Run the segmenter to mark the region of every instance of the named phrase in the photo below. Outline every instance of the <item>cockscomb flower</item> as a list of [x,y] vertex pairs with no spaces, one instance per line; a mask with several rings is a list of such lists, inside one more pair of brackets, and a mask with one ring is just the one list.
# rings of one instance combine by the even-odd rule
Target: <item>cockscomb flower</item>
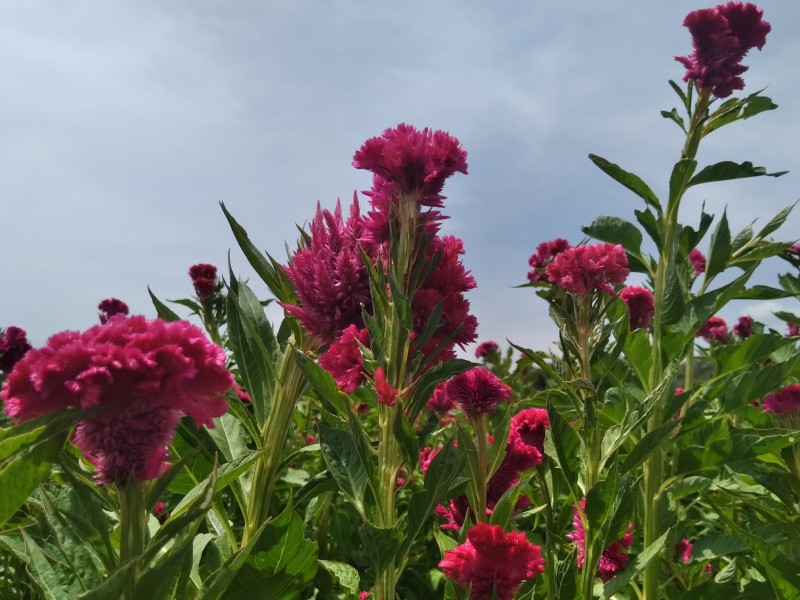
[[523,581],[530,580],[544,571],[544,561],[541,554],[541,548],[530,543],[522,532],[504,532],[502,526],[479,523],[467,531],[467,539],[464,544],[445,552],[444,558],[439,564],[446,577],[455,581],[470,591],[470,600],[491,600],[495,595],[500,600],[510,600]]
[[553,240],[544,242],[538,245],[536,251],[529,259],[529,265],[531,269],[528,274],[528,280],[533,283],[540,282],[548,282],[546,268],[560,252],[571,248],[570,243],[566,240],[561,238],[557,238]]
[[[598,572],[603,582],[609,581],[613,576],[626,568],[629,556],[623,551],[633,546],[632,523],[629,523],[628,530],[621,539],[613,543],[605,549],[600,558],[598,565]],[[577,562],[580,570],[583,566],[585,558],[586,534],[581,516],[585,512],[586,498],[580,500],[579,505],[573,505],[573,532],[565,536],[576,544],[577,550]]]
[[687,539],[682,539],[676,544],[674,549],[676,555],[684,565],[688,565],[691,559],[693,544]]
[[710,88],[715,96],[722,98],[729,96],[735,90],[744,89],[744,81],[740,76],[749,68],[740,63],[750,49],[755,48],[761,50],[771,29],[770,24],[763,20],[763,11],[751,3],[729,2],[709,9],[701,9],[688,14],[683,23],[691,32],[694,50],[691,55],[675,57],[687,70],[682,80],[686,81],[693,80],[700,89]]
[[369,332],[365,329],[360,329],[355,325],[350,325],[342,333],[319,358],[319,364],[334,378],[341,389],[347,393],[353,393],[365,379],[363,367],[361,350],[359,344],[369,347],[370,341]]
[[800,336],[800,325],[799,325],[792,323],[787,323],[787,335],[791,337]]
[[[506,450],[507,454],[516,460],[522,470],[533,468],[542,462],[544,455],[544,443],[546,432],[550,425],[547,410],[539,408],[527,408],[518,413],[511,419],[509,439]],[[536,457],[535,464],[530,464],[520,460],[522,445],[535,450]]]
[[398,390],[392,388],[386,377],[382,367],[378,367],[373,374],[374,387],[377,394],[377,403],[392,407],[396,404],[398,396]]
[[129,306],[124,302],[115,298],[109,298],[101,301],[98,306],[100,323],[104,324],[112,317],[119,314],[126,316],[129,314]]
[[695,273],[695,276],[698,276],[705,272],[706,266],[706,258],[697,248],[693,248],[689,253],[687,257]]
[[753,319],[749,316],[745,316],[738,317],[738,322],[734,327],[734,331],[735,335],[741,339],[745,339],[751,336],[752,334]]
[[447,412],[456,407],[454,403],[447,393],[446,388],[447,382],[442,382],[444,383],[437,384],[432,395],[431,396],[426,405],[431,412],[442,413]]
[[192,266],[189,270],[189,275],[192,280],[192,283],[198,296],[201,300],[205,300],[214,294],[216,287],[217,268],[213,265],[201,263]]
[[27,338],[27,334],[24,329],[14,326],[9,326],[4,332],[0,333],[0,370],[5,375],[9,375],[14,367],[32,348]]
[[511,388],[506,385],[492,372],[482,367],[477,367],[451,378],[447,384],[446,392],[451,399],[467,416],[474,417],[494,412],[498,402],[507,401],[511,395]]
[[488,341],[480,343],[475,352],[475,357],[480,359],[481,358],[487,358],[499,352],[499,346],[496,342],[492,341]]
[[148,320],[140,315],[127,318],[114,318],[104,325],[97,325],[82,333],[67,331],[52,336],[42,348],[30,351],[15,367],[1,391],[7,414],[20,422],[73,407],[84,410],[99,408],[98,412],[82,420],[75,429],[73,441],[97,468],[97,480],[102,483],[122,483],[132,476],[142,481],[156,478],[167,466],[167,450],[181,417],[188,414],[198,426],[213,427],[213,419],[225,413],[228,408],[224,394],[234,383],[233,375],[225,368],[226,357],[222,348],[208,341],[201,329],[185,321]]
[[295,252],[285,270],[287,276],[295,287],[299,305],[281,304],[288,314],[297,318],[304,330],[322,346],[330,345],[350,324],[363,328],[362,307],[371,308],[370,284],[367,271],[359,250],[359,241],[362,236],[363,224],[357,199],[353,199],[348,219],[344,221],[339,201],[333,213],[321,209],[318,203],[316,214],[309,226],[310,238],[309,244]]
[[729,333],[729,329],[725,321],[721,317],[715,316],[711,316],[707,321],[696,333],[696,337],[702,337],[709,343],[713,342],[720,345],[728,343]]
[[574,294],[581,295],[597,291],[614,294],[613,285],[624,283],[629,273],[627,256],[621,245],[616,245],[604,243],[589,245],[582,245],[567,249],[557,254],[552,263],[547,266],[546,271],[549,281],[561,287]]
[[654,313],[654,298],[652,292],[648,289],[637,286],[628,286],[621,291],[619,295],[620,299],[627,305],[630,318],[630,330],[635,330],[641,328],[648,328]]
[[800,417],[800,384],[791,384],[778,391],[768,395],[763,399],[762,403],[763,411],[782,416],[786,415]]

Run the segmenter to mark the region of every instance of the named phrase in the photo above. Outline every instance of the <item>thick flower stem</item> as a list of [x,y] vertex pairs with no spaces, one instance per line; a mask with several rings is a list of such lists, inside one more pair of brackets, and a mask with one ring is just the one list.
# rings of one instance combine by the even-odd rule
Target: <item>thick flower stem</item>
[[544,510],[546,528],[545,535],[545,558],[547,585],[547,600],[557,600],[557,589],[555,575],[554,533],[555,527],[549,487],[543,474],[539,466],[536,470],[536,475],[541,491]]
[[242,541],[242,548],[246,545],[255,533],[267,519],[272,494],[283,449],[296,405],[306,384],[305,377],[292,354],[294,348],[290,342],[284,351],[276,385],[270,403],[270,411],[261,431],[261,447],[264,453],[256,460],[248,505],[248,514]]
[[487,486],[489,473],[488,454],[486,431],[486,415],[479,415],[474,418],[473,424],[477,439],[477,481],[475,481],[477,506],[475,508],[475,515],[476,523],[482,523],[487,521],[486,513],[487,505]]
[[[399,410],[399,406],[391,407],[379,404],[378,481],[379,506],[378,521],[380,528],[390,530],[395,528],[397,519],[395,501],[396,479],[399,467],[399,446],[392,427],[395,416],[395,410]],[[397,573],[394,560],[388,562],[377,572],[374,590],[375,600],[395,600],[395,593]]]
[[[120,493],[120,525],[121,529],[120,546],[120,563],[124,564],[130,560],[136,560],[144,553],[146,537],[148,515],[146,511],[143,484],[131,476],[125,484],[117,486]],[[141,565],[135,565],[132,569],[132,577],[134,584],[127,592],[132,597],[135,590],[135,585],[141,575]]]

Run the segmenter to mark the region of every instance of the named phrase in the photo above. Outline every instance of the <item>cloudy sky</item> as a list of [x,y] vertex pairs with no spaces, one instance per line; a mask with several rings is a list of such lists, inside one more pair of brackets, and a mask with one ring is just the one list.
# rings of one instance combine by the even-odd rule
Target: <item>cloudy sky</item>
[[[154,316],[146,286],[163,299],[189,296],[188,266],[201,261],[224,266],[230,248],[235,271],[253,277],[217,206],[222,199],[259,246],[279,258],[296,237],[295,224],[309,220],[318,201],[327,208],[370,186],[369,174],[351,168],[352,155],[364,140],[400,122],[446,130],[460,139],[469,155],[469,176],[455,176],[447,185],[445,232],[463,237],[467,253],[463,259],[479,283],[470,296],[482,339],[506,340],[545,349],[556,336],[543,304],[530,289],[513,289],[525,280],[528,258],[539,242],[559,236],[578,243],[581,227],[603,213],[632,219],[638,199],[594,168],[586,154],[597,153],[643,176],[660,195],[683,142],[680,130],[658,114],[676,104],[666,80],[681,78],[683,69],[672,57],[692,51],[688,32],[680,25],[687,12],[708,5],[685,1],[595,0],[528,1],[412,0],[400,3],[366,1],[210,2],[12,0],[0,4],[0,325],[25,327],[35,346],[62,329],[83,329],[97,322],[96,303],[109,296],[125,300],[134,312]],[[749,55],[746,92],[765,87],[780,109],[724,129],[701,146],[700,163],[748,160],[789,175],[698,187],[685,200],[684,220],[695,223],[702,202],[718,216],[726,204],[734,233],[756,218],[763,222],[800,196],[800,4],[783,0],[760,1],[773,28],[763,51]],[[731,319],[745,312],[776,325],[769,315],[780,303],[739,304],[723,315]],[[763,266],[762,281],[769,284],[789,266],[778,259]],[[800,215],[794,213],[782,231],[784,239],[800,238]],[[265,286],[253,284],[260,296],[267,297]]]

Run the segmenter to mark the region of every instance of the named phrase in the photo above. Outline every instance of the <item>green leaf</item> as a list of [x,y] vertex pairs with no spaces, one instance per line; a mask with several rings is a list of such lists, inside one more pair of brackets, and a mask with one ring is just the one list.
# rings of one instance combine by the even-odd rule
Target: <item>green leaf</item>
[[657,249],[661,251],[662,247],[663,233],[663,223],[659,220],[657,220],[654,214],[648,209],[644,211],[636,210],[634,212],[639,223],[653,241]]
[[349,400],[339,387],[331,375],[318,364],[301,351],[294,349],[293,356],[308,382],[332,413],[344,418],[350,415],[348,404]]
[[680,159],[674,166],[670,177],[669,188],[669,206],[672,206],[674,202],[682,196],[686,188],[689,187],[689,181],[696,168],[697,164],[696,160],[686,159]]
[[552,457],[561,470],[572,490],[576,490],[578,477],[581,470],[582,458],[584,454],[580,437],[559,412],[552,402],[548,400],[547,409],[550,424],[547,439],[552,441],[555,452],[547,448],[547,441],[545,446],[547,456]]
[[228,413],[219,418],[214,419],[215,426],[207,430],[209,435],[214,441],[218,449],[227,461],[232,461],[245,455],[250,452],[247,445],[247,433],[244,427],[236,417]]
[[365,514],[364,501],[367,488],[369,484],[369,473],[365,458],[360,453],[356,443],[349,431],[332,428],[319,422],[319,441],[321,450],[329,470],[339,485],[342,492],[354,505],[361,514]]
[[670,262],[667,269],[664,303],[662,311],[662,324],[669,325],[676,323],[685,315],[686,307],[684,292],[681,285],[675,262]]
[[609,598],[628,585],[629,582],[642,573],[651,560],[655,559],[664,547],[668,536],[670,532],[666,530],[663,535],[646,548],[628,565],[626,569],[604,584],[601,598]]
[[170,322],[182,320],[181,317],[156,297],[148,285],[148,292],[155,307],[159,317],[164,320]]
[[625,457],[620,468],[621,473],[627,473],[646,460],[651,454],[664,445],[667,441],[671,439],[672,432],[678,427],[679,420],[665,423],[644,435],[634,447],[632,451]]
[[706,183],[761,176],[779,177],[787,173],[788,171],[768,173],[764,167],[755,167],[751,162],[747,161],[740,164],[730,161],[723,161],[704,168],[689,181],[687,187]]
[[149,565],[138,582],[133,596],[134,600],[170,600],[175,597],[175,589],[183,574],[191,569],[192,544],[194,535],[190,534],[181,536],[173,545],[165,555],[161,556],[155,565]]
[[370,561],[375,571],[379,571],[386,566],[396,562],[395,557],[400,546],[400,541],[397,529],[381,528],[375,526],[368,522],[364,522],[359,528],[359,536],[363,544],[364,548],[368,548],[369,552],[367,557]]
[[715,276],[723,271],[726,267],[731,254],[731,236],[725,210],[711,238],[710,248],[705,275],[706,281],[710,281]]
[[683,255],[687,255],[702,239],[713,221],[713,216],[701,209],[701,217],[697,232],[692,227],[686,226],[681,229],[680,238],[680,249]]
[[237,552],[228,558],[223,565],[208,577],[203,583],[203,588],[199,596],[204,600],[220,600],[227,591],[229,587],[249,558],[251,553],[260,540],[260,538],[269,523],[264,523],[256,532],[246,545]]
[[71,590],[66,575],[61,569],[56,570],[50,562],[41,548],[26,531],[23,527],[20,531],[24,541],[26,553],[29,557],[28,564],[29,572],[47,600],[59,600],[63,598],[70,597],[75,590]]
[[642,198],[647,204],[655,209],[660,214],[662,210],[659,200],[652,190],[642,179],[635,175],[626,171],[617,165],[603,158],[590,153],[589,157],[592,162],[605,173]]
[[763,229],[758,233],[757,238],[761,240],[778,229],[782,226],[798,202],[798,201],[783,209],[765,225]]
[[732,298],[737,300],[746,299],[766,300],[787,298],[796,295],[788,291],[763,285],[755,285],[750,288],[743,289]]
[[686,132],[685,125],[683,120],[678,113],[676,108],[674,108],[670,111],[660,111],[661,116],[674,122],[680,127],[682,131]]
[[410,395],[407,401],[406,411],[410,420],[414,419],[425,405],[432,395],[435,388],[438,384],[448,380],[454,376],[460,374],[477,366],[474,362],[462,359],[455,359],[438,364],[427,370],[419,378],[413,387]]
[[337,581],[338,585],[355,598],[359,595],[360,579],[359,572],[352,566],[345,563],[320,559],[319,564]]
[[591,225],[580,228],[585,234],[602,241],[614,244],[618,244],[622,245],[624,249],[635,256],[639,256],[642,240],[642,235],[638,228],[631,223],[621,218],[610,216],[600,216],[595,219]]
[[669,80],[669,84],[679,97],[683,104],[686,111],[691,111],[691,101],[687,95],[675,81]]

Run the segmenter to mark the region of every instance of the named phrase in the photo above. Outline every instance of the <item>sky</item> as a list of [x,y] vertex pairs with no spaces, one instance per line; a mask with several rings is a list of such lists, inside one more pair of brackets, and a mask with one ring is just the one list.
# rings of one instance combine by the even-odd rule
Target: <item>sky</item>
[[[691,38],[681,23],[687,13],[710,3],[572,0],[527,2],[458,0],[381,2],[363,0],[316,2],[241,1],[210,2],[14,0],[0,5],[0,327],[22,326],[36,347],[57,331],[85,329],[97,322],[97,303],[108,296],[123,299],[135,314],[155,315],[146,287],[165,300],[192,295],[188,267],[201,261],[225,267],[229,251],[233,267],[265,300],[269,295],[238,249],[218,204],[223,201],[257,245],[281,261],[318,204],[327,209],[370,187],[370,174],[351,167],[352,156],[364,140],[402,122],[449,131],[468,151],[469,175],[455,175],[446,185],[444,232],[464,239],[464,262],[479,286],[468,295],[480,324],[479,339],[546,349],[557,336],[544,304],[531,289],[514,288],[526,281],[527,260],[540,242],[560,236],[579,243],[582,227],[603,213],[633,220],[641,201],[598,170],[586,157],[593,152],[639,174],[661,196],[684,139],[680,130],[658,113],[677,104],[667,80],[680,81],[684,69],[672,57],[691,53]],[[703,141],[699,155],[701,165],[723,160],[748,161],[789,175],[699,186],[685,197],[681,218],[696,224],[701,206],[718,217],[726,206],[734,234],[756,218],[762,224],[800,195],[800,4],[783,0],[759,1],[773,29],[762,52],[748,54],[745,93],[765,88],[780,109],[728,127]],[[722,314],[730,321],[745,313],[782,330],[773,310],[800,310],[795,300],[737,303]],[[772,285],[789,264],[776,259],[764,263],[757,281]],[[794,213],[775,237],[800,239],[800,214]]]

